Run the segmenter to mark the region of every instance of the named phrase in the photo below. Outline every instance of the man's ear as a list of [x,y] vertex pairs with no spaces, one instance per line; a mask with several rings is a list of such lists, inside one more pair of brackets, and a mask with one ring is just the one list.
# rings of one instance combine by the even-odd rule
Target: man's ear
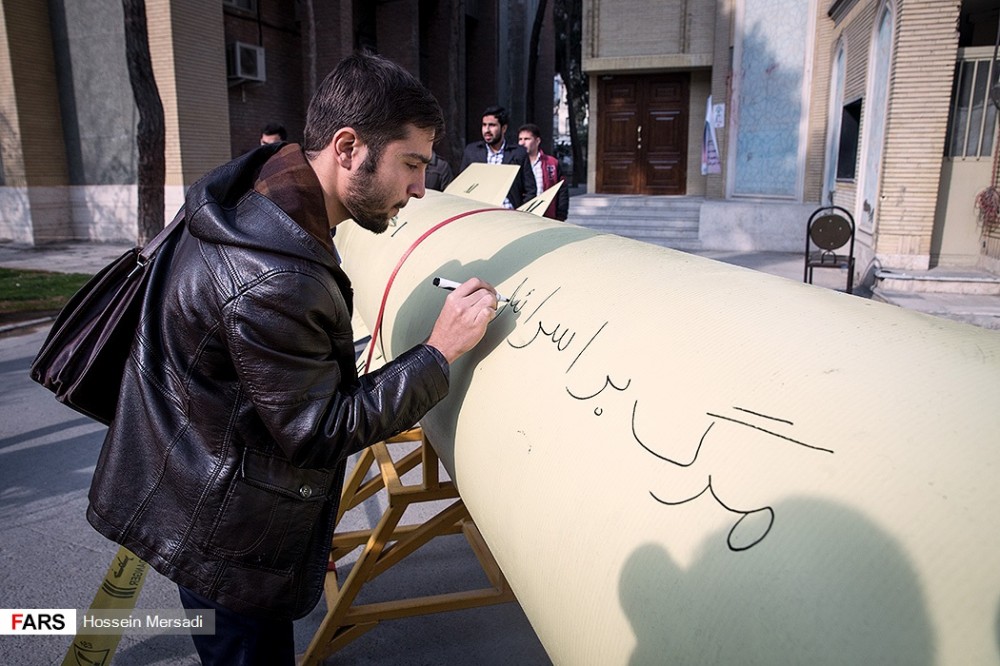
[[355,131],[349,127],[339,129],[335,134],[331,142],[333,147],[335,159],[343,169],[351,169],[354,160],[358,157],[358,149],[361,143]]

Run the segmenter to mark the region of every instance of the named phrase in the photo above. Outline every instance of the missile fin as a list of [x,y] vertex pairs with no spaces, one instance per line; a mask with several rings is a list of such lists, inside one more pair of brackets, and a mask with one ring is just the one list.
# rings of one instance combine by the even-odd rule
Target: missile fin
[[514,180],[520,169],[520,165],[504,164],[497,165],[481,163],[473,163],[460,173],[447,187],[444,191],[449,194],[460,196],[492,205],[500,206],[506,197]]
[[534,214],[540,217],[542,217],[557,194],[564,181],[560,181],[537,196],[521,205],[517,210]]

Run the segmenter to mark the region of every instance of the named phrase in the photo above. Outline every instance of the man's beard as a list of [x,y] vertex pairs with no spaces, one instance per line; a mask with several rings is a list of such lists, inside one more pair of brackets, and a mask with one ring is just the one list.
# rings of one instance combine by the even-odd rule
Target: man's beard
[[[391,196],[389,189],[381,184],[376,178],[377,162],[370,154],[349,181],[344,206],[358,225],[365,229],[377,234],[383,233],[388,228],[389,220],[388,212],[393,207],[386,204]],[[393,205],[402,209],[405,202]]]

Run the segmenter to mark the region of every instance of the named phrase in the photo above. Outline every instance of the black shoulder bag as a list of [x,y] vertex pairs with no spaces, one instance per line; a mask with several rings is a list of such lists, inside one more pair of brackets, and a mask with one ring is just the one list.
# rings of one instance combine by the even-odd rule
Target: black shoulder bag
[[103,268],[78,291],[61,310],[31,366],[30,373],[31,378],[53,392],[58,401],[106,425],[113,419],[118,401],[124,369],[137,330],[146,285],[157,249],[182,225],[183,207],[174,220],[143,248],[133,248]]

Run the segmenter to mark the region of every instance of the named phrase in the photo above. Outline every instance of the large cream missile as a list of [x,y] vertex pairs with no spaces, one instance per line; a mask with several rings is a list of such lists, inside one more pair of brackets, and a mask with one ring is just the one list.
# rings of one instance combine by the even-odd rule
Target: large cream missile
[[482,344],[452,366],[450,395],[421,421],[553,662],[566,665],[665,664],[982,664],[1000,661],[1000,334],[808,285],[446,194],[432,192],[410,203],[381,238],[346,223],[336,236],[362,317],[375,335],[374,349],[389,359],[427,337],[447,293],[431,285],[434,275],[459,280],[481,275],[507,297]]

